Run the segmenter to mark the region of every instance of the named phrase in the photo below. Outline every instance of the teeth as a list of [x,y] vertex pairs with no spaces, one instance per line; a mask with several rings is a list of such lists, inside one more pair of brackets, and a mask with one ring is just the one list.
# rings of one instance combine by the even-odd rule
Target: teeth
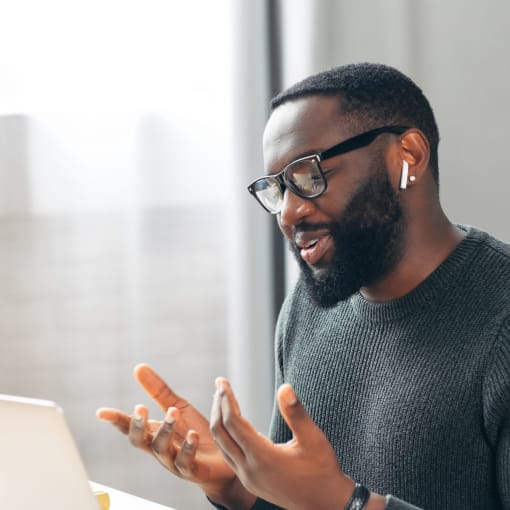
[[316,239],[311,241],[305,246],[305,250],[306,249],[310,248],[316,244],[317,244],[318,240]]

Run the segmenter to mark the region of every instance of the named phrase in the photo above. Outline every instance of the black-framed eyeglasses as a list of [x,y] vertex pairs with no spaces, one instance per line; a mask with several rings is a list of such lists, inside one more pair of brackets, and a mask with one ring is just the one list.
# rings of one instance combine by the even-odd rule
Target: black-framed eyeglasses
[[367,131],[346,140],[324,151],[297,159],[286,166],[283,170],[276,174],[262,177],[257,179],[248,186],[248,191],[254,196],[264,209],[272,214],[277,214],[281,211],[285,189],[289,188],[292,192],[302,198],[310,199],[318,197],[327,190],[327,180],[320,164],[323,161],[368,145],[374,141],[376,137],[383,133],[401,134],[411,128],[403,126],[384,126]]

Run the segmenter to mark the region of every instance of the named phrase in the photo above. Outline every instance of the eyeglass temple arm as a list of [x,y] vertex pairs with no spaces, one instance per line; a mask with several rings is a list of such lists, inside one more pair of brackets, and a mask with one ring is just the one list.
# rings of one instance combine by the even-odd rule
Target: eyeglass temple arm
[[380,134],[385,133],[403,134],[410,127],[400,126],[389,126],[385,127],[377,128],[361,134],[345,141],[329,149],[318,154],[319,159],[322,160],[328,159],[341,154],[360,148],[369,144]]

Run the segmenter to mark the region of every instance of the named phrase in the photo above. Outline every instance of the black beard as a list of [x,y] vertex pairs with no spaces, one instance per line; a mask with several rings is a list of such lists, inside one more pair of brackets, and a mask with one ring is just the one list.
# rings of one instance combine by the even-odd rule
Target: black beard
[[[301,258],[300,251],[295,245],[291,245],[291,250],[295,255],[301,270],[301,276],[312,300],[322,307],[331,307],[355,294],[363,287],[375,283],[389,272],[401,258],[403,242],[405,221],[398,197],[392,187],[384,168],[379,167],[374,175],[359,187],[349,200],[341,219],[325,226],[329,229],[335,246],[335,253],[329,267],[315,272]],[[316,225],[300,227],[307,230],[316,229]]]

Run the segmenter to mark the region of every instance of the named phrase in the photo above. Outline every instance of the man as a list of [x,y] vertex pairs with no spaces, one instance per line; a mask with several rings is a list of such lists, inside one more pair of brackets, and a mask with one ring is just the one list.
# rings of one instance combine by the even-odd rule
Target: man
[[185,401],[179,397],[146,365],[137,366],[135,375],[147,391],[167,412],[163,422],[149,422],[146,407],[136,406],[133,417],[111,408],[98,411],[99,417],[116,425],[139,447],[147,451],[173,473],[198,484],[218,507],[233,509],[265,508],[320,509],[510,509],[510,293],[510,248],[478,229],[450,224],[441,207],[438,190],[438,132],[431,107],[419,88],[399,71],[382,65],[360,64],[336,68],[308,78],[277,96],[263,137],[265,176],[257,180],[248,188],[266,210],[274,214],[301,267],[301,277],[282,308],[276,332],[276,373],[278,390],[269,439],[257,433],[242,416],[227,380],[217,379],[210,423]]

